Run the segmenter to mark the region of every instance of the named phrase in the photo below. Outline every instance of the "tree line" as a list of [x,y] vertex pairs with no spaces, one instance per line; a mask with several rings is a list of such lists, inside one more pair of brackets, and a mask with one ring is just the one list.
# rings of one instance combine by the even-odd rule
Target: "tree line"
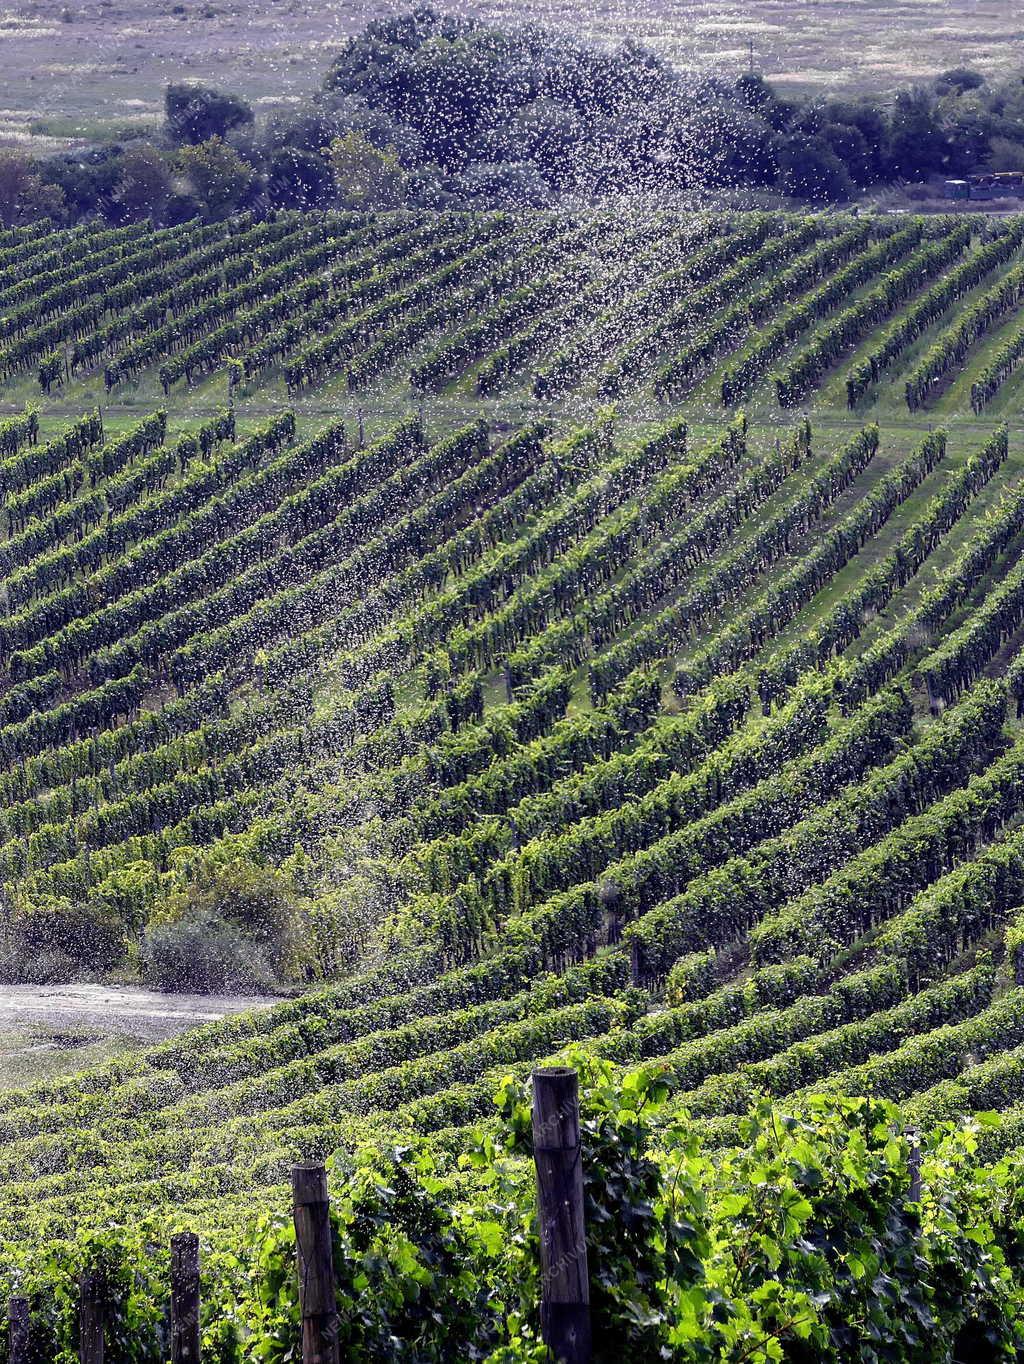
[[804,202],[847,200],[875,186],[984,169],[1013,170],[1024,168],[1024,83],[1017,77],[990,81],[967,67],[947,71],[929,83],[890,94],[790,97],[753,70],[735,78],[677,69],[632,40],[615,51],[601,50],[538,25],[503,26],[422,8],[371,24],[343,45],[314,95],[299,108],[259,124],[242,98],[208,86],[176,81],[166,87],[164,124],[138,138],[42,159],[17,149],[0,154],[0,224],[6,227],[46,217],[68,222],[93,217],[120,224],[149,216],[173,225],[199,215],[216,220],[238,210],[329,206],[450,208],[551,205],[567,195],[599,197],[624,191],[669,195],[708,191],[766,190]]

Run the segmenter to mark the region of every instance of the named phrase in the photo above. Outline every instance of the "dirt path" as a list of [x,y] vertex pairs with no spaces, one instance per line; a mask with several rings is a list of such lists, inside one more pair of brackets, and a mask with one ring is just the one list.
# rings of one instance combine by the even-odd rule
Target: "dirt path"
[[159,1040],[193,1027],[242,1011],[268,1007],[278,1001],[271,997],[232,997],[159,994],[136,987],[72,984],[47,986],[14,985],[0,986],[0,1032],[12,1032],[23,1028],[84,1030],[145,1041]]

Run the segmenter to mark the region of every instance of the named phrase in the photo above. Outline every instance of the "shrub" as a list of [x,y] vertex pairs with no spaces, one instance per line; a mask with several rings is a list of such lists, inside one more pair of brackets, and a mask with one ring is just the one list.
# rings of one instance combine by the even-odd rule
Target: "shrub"
[[48,895],[17,901],[6,924],[0,949],[0,976],[9,980],[43,983],[71,980],[92,972],[105,973],[124,959],[126,947],[123,929],[116,917],[109,914],[107,906],[94,899],[78,905],[63,896]]
[[304,906],[290,874],[238,856],[220,860],[216,850],[183,871],[190,879],[164,901],[144,935],[141,954],[144,979],[156,989],[200,992],[249,990],[295,977],[304,963],[303,926]]
[[245,992],[260,988],[268,983],[265,960],[257,950],[222,919],[210,911],[191,907],[181,918],[155,923],[146,931],[142,951],[142,969],[146,984],[155,989],[199,994]]

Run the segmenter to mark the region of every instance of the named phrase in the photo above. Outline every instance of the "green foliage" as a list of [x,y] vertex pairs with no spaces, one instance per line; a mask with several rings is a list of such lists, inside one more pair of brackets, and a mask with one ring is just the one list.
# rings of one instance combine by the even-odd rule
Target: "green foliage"
[[[911,1146],[893,1106],[870,1100],[813,1100],[784,1111],[762,1102],[741,1123],[741,1146],[711,1158],[686,1120],[663,1118],[667,1087],[655,1067],[620,1074],[579,1052],[573,1057],[582,1075],[581,1153],[596,1364],[622,1360],[827,1360],[930,1361],[982,1350],[987,1358],[1011,1358],[1024,1344],[1023,1297],[1016,1275],[1020,1228],[1015,1164],[986,1172],[976,1161],[976,1129],[943,1127],[920,1137],[921,1193],[911,1187]],[[529,1090],[507,1079],[496,1097],[503,1120],[496,1132],[481,1131],[457,1178],[443,1172],[424,1148],[378,1148],[334,1166],[334,1245],[342,1344],[351,1360],[486,1358],[493,1364],[544,1358],[538,1344],[539,1261],[532,1178]],[[270,1217],[256,1229],[258,1294],[243,1298],[232,1316],[242,1359],[287,1360],[297,1327],[293,1232],[284,1219]]]
[[[30,411],[1,421],[0,876],[6,902],[0,971],[20,980],[137,969],[156,986],[218,990],[319,980],[317,990],[264,1013],[234,1018],[65,1080],[0,1095],[0,1259],[36,1296],[45,1358],[73,1348],[73,1275],[102,1252],[114,1317],[134,1323],[137,1362],[162,1359],[166,1236],[181,1209],[204,1236],[208,1353],[223,1364],[295,1355],[296,1302],[283,1175],[294,1159],[333,1152],[340,1305],[352,1358],[540,1360],[526,1075],[558,1049],[585,1044],[584,1120],[594,1302],[602,1359],[994,1358],[1017,1347],[1017,1216],[1007,1173],[978,1163],[1021,1140],[1024,992],[1017,988],[1024,753],[1007,702],[1024,707],[1024,659],[997,679],[1024,621],[1019,539],[1024,517],[1012,427],[919,432],[706,423],[680,412],[638,430],[627,374],[670,398],[731,349],[725,388],[762,406],[768,369],[781,363],[787,402],[836,379],[835,362],[864,339],[873,359],[849,377],[855,402],[971,289],[1000,306],[971,311],[970,352],[1019,293],[1020,225],[934,218],[657,213],[626,224],[605,210],[575,215],[324,213],[1,235],[0,371],[14,383],[161,384],[177,406],[189,384],[229,392],[238,408],[179,426],[181,411],[60,418]],[[332,379],[351,390],[383,381],[351,427],[289,412],[255,424],[247,396],[258,382],[305,390]],[[532,375],[552,419],[503,433],[510,409],[445,430],[464,398]],[[992,1105],[999,1122],[924,1135],[923,1196],[913,1209],[903,1120],[883,1094],[924,1125]],[[376,433],[400,363],[433,413]],[[594,382],[622,404],[566,428],[563,404]],[[43,1283],[41,1247],[69,1246]],[[771,109],[770,93],[746,81],[751,109]]]
[[5,148],[0,157],[0,223],[5,227],[21,223],[38,223],[52,217],[59,217],[64,207],[64,196],[59,186],[45,181],[40,174],[40,166],[31,156],[12,148]]
[[189,867],[186,884],[162,900],[153,914],[142,944],[143,977],[157,989],[202,992],[244,991],[293,978],[301,967],[304,951],[302,936],[302,902],[291,876],[283,871],[226,854],[215,846],[211,854],[194,860]]
[[[339,1340],[345,1358],[356,1361],[387,1359],[429,1362],[447,1360],[455,1342],[485,1341],[497,1333],[502,1303],[491,1298],[491,1286],[479,1272],[495,1248],[492,1228],[477,1224],[468,1209],[453,1206],[455,1187],[439,1175],[436,1162],[426,1149],[387,1145],[382,1148],[364,1147],[350,1160],[333,1160],[332,1241],[339,1310]],[[295,1357],[298,1315],[298,1288],[295,1270],[295,1234],[289,1217],[266,1217],[256,1224],[252,1234],[260,1254],[254,1265],[259,1295],[242,1301],[234,1321],[244,1360],[262,1364],[284,1364]]]
[[253,183],[252,171],[235,150],[218,136],[212,136],[196,145],[183,147],[178,158],[180,168],[189,181],[194,194],[206,217],[214,220],[223,218],[238,208]]
[[173,141],[180,144],[201,144],[214,137],[223,138],[230,130],[253,123],[252,110],[237,97],[198,83],[172,83],[165,88],[165,108],[168,133]]
[[[988,1168],[978,1161],[979,1124],[941,1126],[910,1139],[894,1106],[876,1100],[812,1098],[780,1108],[761,1101],[740,1121],[738,1146],[713,1153],[705,1149],[691,1123],[667,1102],[670,1088],[658,1066],[618,1072],[579,1049],[569,1055],[581,1074],[581,1149],[595,1364],[621,1361],[845,1361],[852,1358],[911,1364],[968,1358],[1013,1359],[1024,1346],[1024,1287],[1019,1276],[1024,1237],[1019,1158]],[[345,1358],[355,1362],[485,1360],[490,1364],[538,1364],[547,1357],[539,1340],[540,1276],[528,1084],[508,1077],[497,1088],[498,1122],[478,1129],[457,1165],[423,1142],[372,1139],[329,1162],[339,1335]],[[7,1285],[31,1297],[36,1346],[57,1364],[74,1360],[77,1274],[84,1269],[103,1272],[111,1324],[106,1348],[114,1364],[153,1364],[162,1359],[167,1257],[154,1246],[155,1224],[131,1232],[85,1231],[39,1260],[9,1267]],[[242,1239],[220,1238],[204,1247],[204,1356],[222,1364],[287,1364],[298,1347],[299,1312],[294,1231],[289,1217],[273,1210],[257,1216]]]
[[[870,1100],[812,1100],[784,1112],[762,1102],[740,1124],[740,1146],[711,1159],[684,1118],[665,1126],[658,1113],[667,1090],[656,1068],[615,1076],[610,1068],[576,1057],[583,1074],[582,1152],[594,1321],[595,1360],[869,1359],[919,1361],[964,1357],[1011,1358],[1024,1344],[1024,1301],[1016,1272],[1019,1230],[1015,1164],[990,1172],[977,1165],[975,1129],[941,1128],[920,1138],[921,1194],[915,1202],[910,1170],[911,1148],[894,1107]],[[528,1091],[508,1082],[499,1097],[516,1148],[530,1149]]]
[[[31,1313],[29,1364],[76,1364],[79,1359],[79,1279],[84,1274],[98,1275],[101,1286],[98,1294],[106,1318],[105,1357],[112,1364],[161,1364],[166,1347],[166,1324],[164,1312],[169,1255],[142,1232],[134,1233],[90,1229],[78,1231],[65,1242],[54,1242],[30,1264],[11,1272],[7,1281],[14,1291],[29,1298]],[[6,1361],[6,1331],[1,1349]]]
[[401,200],[404,176],[394,149],[379,149],[358,133],[352,132],[331,141],[327,155],[342,202],[349,208],[362,210],[394,207]]

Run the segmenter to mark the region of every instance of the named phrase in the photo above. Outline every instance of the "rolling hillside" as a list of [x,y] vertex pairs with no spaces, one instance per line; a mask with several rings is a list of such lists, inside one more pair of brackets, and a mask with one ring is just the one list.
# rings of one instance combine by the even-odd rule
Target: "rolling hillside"
[[578,1041],[619,1066],[658,1060],[673,1088],[666,1119],[685,1110],[710,1147],[728,1146],[758,1095],[871,1094],[897,1101],[913,1127],[991,1109],[984,1149],[994,1155],[1024,1144],[1024,730],[1024,493],[1019,360],[1024,354],[1024,218],[379,214],[114,231],[10,232],[0,238],[1,567],[0,876],[18,953],[61,951],[106,970],[133,954],[152,914],[188,881],[202,848],[300,868],[319,955],[351,973],[265,1012],[226,1020],[68,1080],[0,1094],[0,1246],[15,1283],[41,1247],[97,1225],[191,1226],[226,1254],[254,1209],[286,1208],[288,1165],[398,1133],[428,1134],[449,1158],[491,1113],[498,1084]]

